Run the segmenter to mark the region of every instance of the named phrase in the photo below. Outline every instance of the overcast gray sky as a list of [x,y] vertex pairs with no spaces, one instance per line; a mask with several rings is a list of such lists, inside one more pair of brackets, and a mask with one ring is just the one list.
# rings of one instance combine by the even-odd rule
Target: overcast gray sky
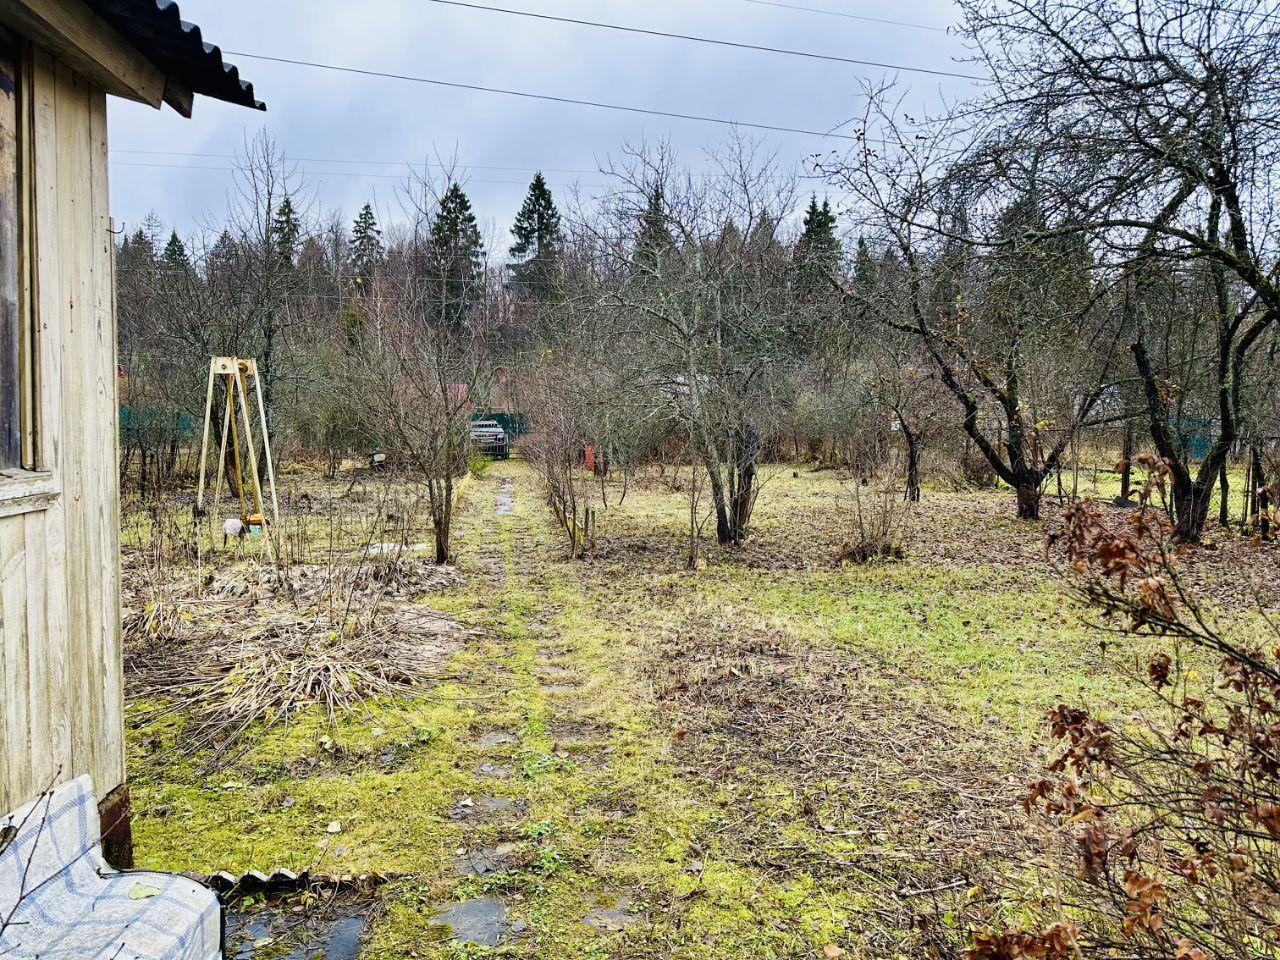
[[[410,162],[457,153],[477,212],[492,233],[506,231],[535,169],[542,169],[558,196],[576,181],[589,196],[605,181],[596,171],[627,142],[667,140],[692,169],[707,169],[705,152],[728,138],[729,129],[704,123],[564,105],[261,61],[227,53],[269,107],[265,114],[198,98],[192,120],[114,99],[111,106],[112,207],[117,223],[131,229],[150,212],[185,234],[223,214],[232,180],[233,156],[262,129],[297,163],[316,214],[337,210],[349,221],[363,201],[373,200],[385,221],[399,216],[398,187]],[[450,6],[423,0],[179,0],[184,19],[200,24],[207,40],[236,51],[805,129],[827,130],[857,114],[860,79],[894,76],[887,70],[596,29]],[[970,72],[960,40],[943,32],[773,6],[747,0],[474,0],[481,4],[932,69]],[[778,0],[800,6],[942,28],[953,25],[958,14],[952,0]],[[804,135],[743,131],[760,137],[784,166],[802,167],[806,157],[841,148],[841,141]],[[900,73],[914,107],[936,105],[972,89],[963,79]]]

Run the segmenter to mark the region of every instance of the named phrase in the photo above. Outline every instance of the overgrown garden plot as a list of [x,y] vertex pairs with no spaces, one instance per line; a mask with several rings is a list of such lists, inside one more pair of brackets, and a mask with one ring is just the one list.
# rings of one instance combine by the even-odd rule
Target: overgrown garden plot
[[[180,697],[174,711],[134,656],[129,735],[139,857],[146,865],[199,872],[287,869],[338,878],[335,908],[326,885],[271,903],[296,929],[327,909],[363,916],[362,957],[467,956],[488,951],[526,957],[767,957],[912,954],[954,948],[968,928],[999,914],[1005,894],[1037,883],[1025,860],[1037,844],[1017,803],[1044,754],[1043,715],[1059,702],[1085,702],[1122,716],[1132,695],[1114,668],[1132,650],[1106,652],[1045,566],[1041,527],[1005,519],[1000,494],[929,492],[912,522],[907,560],[856,567],[838,565],[843,483],[835,473],[770,468],[753,538],[741,549],[710,554],[705,570],[683,570],[685,494],[653,476],[640,477],[606,513],[594,558],[568,561],[533,471],[517,460],[471,486],[460,514],[457,571],[409,587],[414,607],[457,626],[436,670],[327,718],[321,707],[300,710],[212,768],[209,749],[182,749],[203,721]],[[190,609],[193,635],[229,630],[272,601],[254,595]],[[212,583],[259,578],[254,562],[226,552]],[[330,553],[351,558],[374,538],[372,520]],[[165,569],[176,593],[195,588],[195,567],[177,563]],[[196,635],[176,637],[169,660],[201,657]],[[257,952],[287,951],[289,923]],[[134,632],[131,655],[161,642]],[[977,550],[969,533],[980,524],[989,547]],[[1205,582],[1221,581],[1206,553]],[[317,521],[301,539],[326,537]]]

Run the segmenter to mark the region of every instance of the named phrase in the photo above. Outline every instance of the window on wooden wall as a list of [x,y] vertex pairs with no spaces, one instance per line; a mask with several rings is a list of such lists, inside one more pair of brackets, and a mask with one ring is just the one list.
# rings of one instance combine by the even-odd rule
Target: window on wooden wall
[[0,471],[33,470],[38,466],[35,444],[35,411],[34,328],[30,321],[26,240],[28,184],[23,170],[29,164],[27,127],[24,116],[24,81],[22,44],[19,37],[0,26]]

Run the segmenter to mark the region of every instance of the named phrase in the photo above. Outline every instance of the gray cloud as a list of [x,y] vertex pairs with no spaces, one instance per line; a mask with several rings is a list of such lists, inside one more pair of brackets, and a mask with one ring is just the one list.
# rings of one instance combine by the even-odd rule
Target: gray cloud
[[[231,184],[231,161],[220,156],[242,151],[246,141],[265,128],[286,154],[296,160],[317,211],[339,210],[348,220],[365,200],[374,200],[386,219],[399,214],[398,186],[408,162],[456,154],[469,177],[469,192],[480,215],[504,232],[535,169],[594,171],[626,142],[668,140],[689,167],[704,169],[706,149],[724,142],[730,130],[714,125],[459,91],[382,78],[361,77],[230,56],[270,107],[266,115],[200,99],[191,120],[119,100],[111,103],[112,206],[117,222],[131,228],[150,212],[184,233],[222,214]],[[257,0],[180,0],[184,18],[200,24],[206,37],[224,48],[543,93],[812,129],[828,129],[858,113],[859,80],[884,78],[885,71],[459,9],[419,0]],[[635,2],[631,0],[505,0],[500,6],[923,67],[953,69],[964,51],[959,39],[941,33],[822,15],[733,0]],[[946,27],[957,17],[951,0],[896,1],[807,0],[803,5]],[[839,141],[797,135],[756,133],[784,166],[799,168],[806,157],[840,147]],[[924,109],[964,94],[972,86],[963,80],[903,74],[911,109]],[[557,194],[576,181],[589,196],[604,180],[599,173],[547,173]]]

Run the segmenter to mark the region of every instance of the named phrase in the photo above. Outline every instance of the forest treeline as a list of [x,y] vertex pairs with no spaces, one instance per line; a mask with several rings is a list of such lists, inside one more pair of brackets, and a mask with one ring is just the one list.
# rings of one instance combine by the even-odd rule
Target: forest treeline
[[905,498],[916,499],[927,468],[1007,486],[1018,517],[1037,518],[1044,489],[1085,442],[1128,461],[1149,450],[1168,465],[1172,516],[1180,538],[1198,540],[1216,507],[1220,523],[1251,522],[1228,511],[1228,466],[1247,465],[1253,501],[1269,477],[1276,425],[1277,276],[1273,162],[1279,118],[1274,17],[1255,1],[1144,0],[1135,5],[967,1],[963,31],[993,81],[941,118],[905,117],[893,86],[866,86],[856,147],[817,159],[805,180],[744,138],[734,138],[699,172],[686,171],[663,145],[624,149],[601,196],[565,203],[536,175],[509,237],[484,238],[458,169],[433,164],[406,176],[400,209],[383,224],[368,203],[355,217],[309,215],[306,186],[268,138],[247,148],[225,223],[183,239],[153,219],[120,240],[117,259],[124,473],[151,490],[191,467],[188,451],[202,413],[210,354],[256,356],[277,449],[336,465],[377,448],[422,476],[443,526],[453,479],[467,462],[467,424],[475,411],[519,412],[532,430],[525,443],[569,529],[593,495],[576,476],[587,445],[615,472],[654,458],[692,464],[720,543],[737,544],[748,532],[763,459],[804,456],[869,474],[892,462]]

